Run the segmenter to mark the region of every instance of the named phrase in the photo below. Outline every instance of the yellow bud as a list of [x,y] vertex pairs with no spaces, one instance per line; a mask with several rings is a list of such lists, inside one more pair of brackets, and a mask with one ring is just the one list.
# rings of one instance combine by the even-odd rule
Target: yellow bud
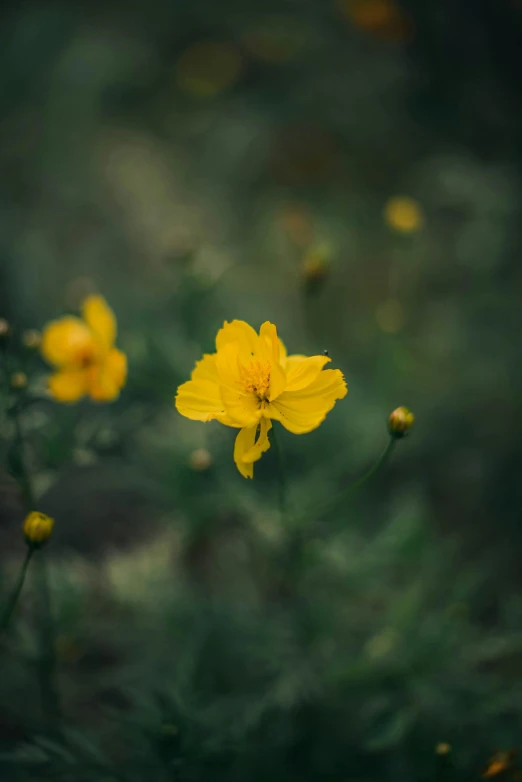
[[398,407],[389,415],[388,422],[389,430],[391,435],[397,438],[403,437],[406,432],[414,425],[414,414],[406,407]]
[[321,287],[329,275],[331,262],[331,253],[330,248],[326,245],[318,245],[310,249],[303,260],[302,267],[302,274],[304,279],[307,292],[313,293]]
[[29,349],[36,349],[40,346],[41,340],[41,334],[38,330],[34,329],[30,329],[23,332],[22,337],[22,342],[25,347]]
[[210,453],[207,449],[201,448],[202,449],[197,449],[192,452],[189,457],[189,463],[191,468],[196,471],[205,471],[211,466],[212,462],[212,457]]
[[450,753],[452,748],[450,744],[445,742],[441,742],[436,745],[435,749],[435,753],[438,755],[446,755]]
[[391,198],[386,204],[384,211],[384,217],[387,224],[391,229],[404,234],[412,233],[419,230],[423,227],[424,217],[421,207],[414,199],[403,196]]
[[36,547],[42,546],[50,537],[54,526],[54,520],[45,514],[37,511],[33,511],[28,514],[23,525],[23,530],[26,541],[29,545]]
[[10,333],[10,326],[7,320],[3,318],[0,318],[0,339],[4,339],[8,337]]
[[10,381],[12,388],[18,390],[22,390],[26,388],[28,384],[28,379],[26,374],[22,372],[16,372],[11,376]]

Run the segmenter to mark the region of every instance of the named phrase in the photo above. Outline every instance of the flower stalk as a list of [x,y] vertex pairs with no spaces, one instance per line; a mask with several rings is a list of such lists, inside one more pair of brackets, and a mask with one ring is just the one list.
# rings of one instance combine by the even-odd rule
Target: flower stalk
[[28,546],[25,558],[20,569],[17,581],[10,598],[2,614],[0,621],[0,634],[4,633],[8,628],[11,618],[14,613],[19,598],[22,591],[29,565],[35,550],[35,546]]
[[[9,388],[17,394],[10,411],[14,427],[14,436],[10,454],[10,463],[11,471],[18,482],[22,491],[24,505],[28,514],[24,523],[24,534],[28,548],[16,585],[0,621],[0,633],[5,631],[8,627],[21,595],[28,570],[34,554],[45,542],[51,534],[53,523],[52,519],[34,510],[36,504],[27,462],[23,427],[21,415],[26,388],[9,385],[10,369],[8,352],[4,342],[2,349],[5,385],[9,394]],[[39,648],[38,673],[43,711],[49,721],[49,733],[56,738],[61,738],[61,706],[55,680],[55,669],[56,665],[54,627],[46,557],[39,556],[35,569],[37,582],[39,633]]]

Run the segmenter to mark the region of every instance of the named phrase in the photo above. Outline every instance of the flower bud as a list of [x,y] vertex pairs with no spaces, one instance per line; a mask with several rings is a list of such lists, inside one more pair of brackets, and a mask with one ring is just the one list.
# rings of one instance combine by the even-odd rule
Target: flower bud
[[25,519],[23,526],[23,531],[27,544],[34,547],[42,547],[51,535],[54,524],[54,520],[45,514],[37,511],[31,511]]
[[330,272],[331,258],[331,252],[329,246],[322,244],[313,247],[309,250],[304,259],[302,265],[302,275],[304,280],[307,293],[314,293],[320,289],[328,277]]
[[190,467],[194,470],[201,472],[207,470],[211,466],[212,462],[212,456],[208,450],[203,448],[194,450],[190,455],[189,460]]
[[414,420],[414,414],[406,407],[397,407],[390,415],[388,419],[388,425],[390,434],[397,438],[403,437],[408,430],[413,426]]
[[28,384],[28,379],[26,374],[22,372],[16,372],[11,376],[10,381],[11,387],[16,390],[22,390],[26,388]]
[[435,749],[435,753],[440,756],[447,755],[451,752],[451,748],[452,749],[450,744],[446,742],[440,742],[436,745]]
[[33,350],[39,348],[41,341],[41,334],[38,330],[34,329],[30,329],[23,332],[22,337],[22,342],[25,348]]
[[7,320],[3,318],[0,318],[0,340],[5,339],[10,335],[10,330],[11,332],[10,326]]

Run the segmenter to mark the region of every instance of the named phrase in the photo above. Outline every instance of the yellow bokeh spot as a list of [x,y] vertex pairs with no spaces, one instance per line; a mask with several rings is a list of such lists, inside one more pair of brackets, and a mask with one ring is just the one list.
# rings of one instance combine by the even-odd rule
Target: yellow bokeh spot
[[204,448],[198,448],[191,452],[189,459],[189,464],[192,469],[199,472],[202,472],[208,469],[212,464],[212,456],[208,450]]
[[395,299],[388,299],[377,308],[375,315],[377,323],[381,330],[387,333],[397,333],[403,328],[405,321],[405,312],[400,302]]
[[424,224],[424,215],[421,207],[418,202],[409,197],[403,196],[398,196],[390,199],[386,204],[384,210],[384,218],[386,223],[391,229],[404,234],[412,233],[421,230]]
[[201,42],[190,47],[181,55],[176,65],[176,77],[179,87],[186,92],[199,97],[212,97],[229,88],[237,82],[242,72],[243,64],[242,58],[238,50],[230,44],[218,42]]
[[342,14],[354,25],[365,32],[385,40],[397,42],[402,42],[411,39],[413,30],[411,21],[405,17],[399,6],[392,0],[337,0],[337,6]]
[[451,751],[451,746],[449,743],[445,742],[441,742],[436,745],[435,749],[435,753],[438,755],[446,755],[450,753]]

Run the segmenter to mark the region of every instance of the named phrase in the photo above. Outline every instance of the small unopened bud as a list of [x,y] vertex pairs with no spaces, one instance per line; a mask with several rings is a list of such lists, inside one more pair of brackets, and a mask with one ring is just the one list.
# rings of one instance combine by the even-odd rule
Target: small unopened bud
[[190,467],[194,470],[197,471],[205,471],[211,466],[212,462],[212,457],[210,453],[207,449],[202,448],[194,450],[190,455],[189,460]]
[[435,749],[435,753],[440,756],[447,755],[451,752],[451,746],[449,743],[445,742],[441,742],[436,745]]
[[331,251],[329,246],[325,245],[318,245],[310,249],[303,260],[302,267],[302,275],[304,280],[307,293],[315,293],[320,289],[328,277],[330,272],[331,260]]
[[22,342],[25,347],[32,350],[39,348],[41,341],[41,334],[38,330],[34,329],[30,329],[23,332],[22,337]]
[[37,511],[31,511],[25,519],[23,526],[23,531],[27,544],[34,547],[42,547],[50,537],[54,526],[54,520],[45,514]]
[[22,390],[26,388],[28,384],[28,379],[26,374],[22,372],[16,372],[11,376],[10,381],[11,387],[16,390]]
[[406,407],[397,407],[390,415],[388,419],[388,425],[390,434],[397,438],[403,437],[408,430],[410,430],[414,423],[414,414]]
[[10,335],[10,326],[7,320],[3,318],[0,318],[0,340],[5,339]]

